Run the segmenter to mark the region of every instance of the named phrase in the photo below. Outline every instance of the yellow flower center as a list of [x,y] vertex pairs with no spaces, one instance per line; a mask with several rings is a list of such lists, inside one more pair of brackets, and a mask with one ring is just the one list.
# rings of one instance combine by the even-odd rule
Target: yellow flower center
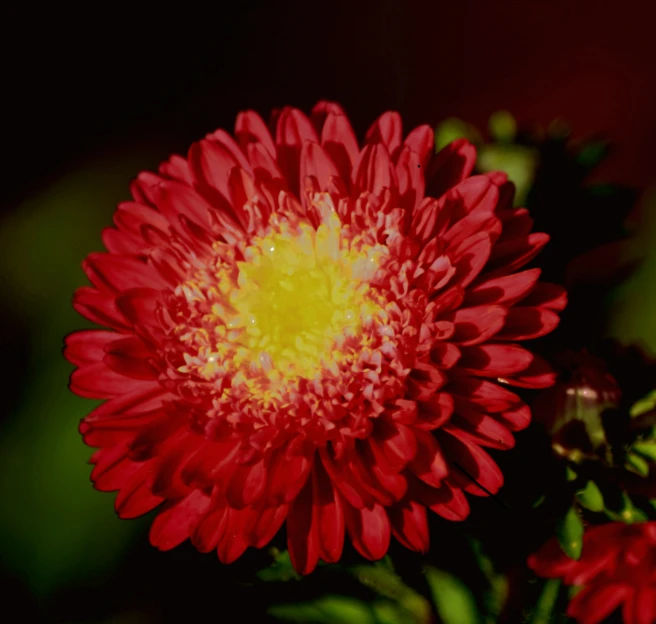
[[248,378],[264,376],[269,382],[287,380],[299,377],[313,378],[324,368],[332,369],[359,346],[364,346],[359,338],[362,329],[385,312],[369,284],[386,250],[383,246],[373,246],[342,236],[340,220],[334,210],[327,210],[318,229],[304,222],[294,227],[285,221],[265,236],[254,239],[244,253],[245,261],[235,263],[238,271],[235,279],[234,265],[218,264],[210,286],[205,280],[192,280],[181,287],[188,299],[201,295],[211,303],[212,323],[181,336],[184,343],[195,348],[196,354],[185,357],[187,371],[194,369],[207,379],[230,373],[248,383]]

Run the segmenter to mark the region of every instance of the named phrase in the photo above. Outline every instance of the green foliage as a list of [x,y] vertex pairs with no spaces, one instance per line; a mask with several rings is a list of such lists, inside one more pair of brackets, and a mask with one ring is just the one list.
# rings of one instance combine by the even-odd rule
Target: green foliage
[[603,496],[599,488],[595,482],[589,479],[584,488],[576,493],[577,499],[580,504],[587,509],[594,512],[601,512],[604,508],[604,501]]
[[542,592],[535,606],[530,620],[531,624],[549,624],[552,620],[553,612],[561,587],[561,583],[560,579],[548,579],[544,584]]
[[656,188],[652,188],[650,192],[645,198],[639,212],[639,223],[634,226],[634,234],[631,242],[633,255],[643,258],[638,267],[613,293],[613,304],[610,314],[608,334],[624,344],[641,344],[652,356],[656,355],[656,284],[656,230]]
[[440,151],[443,147],[460,138],[465,138],[476,144],[480,143],[482,139],[480,134],[474,126],[454,117],[445,120],[436,127],[434,136],[435,144],[435,150]]
[[109,223],[117,202],[127,197],[129,180],[144,162],[126,158],[119,161],[98,162],[62,179],[43,194],[35,196],[0,223],[0,271],[3,275],[2,306],[25,326],[29,338],[27,367],[23,377],[30,382],[3,424],[0,440],[0,497],[8,503],[0,516],[0,560],[38,595],[47,595],[66,585],[108,574],[118,563],[130,544],[133,535],[144,527],[144,521],[120,522],[113,512],[113,495],[94,491],[89,480],[90,468],[87,463],[91,451],[84,446],[77,430],[79,421],[94,407],[90,401],[76,397],[67,390],[67,381],[72,368],[62,357],[63,336],[76,328],[89,327],[71,308],[73,290],[86,282],[80,267],[81,260],[88,252],[101,249],[100,229]]
[[636,417],[644,414],[652,410],[656,409],[656,389],[655,389],[634,404],[631,409],[630,412],[631,417],[635,418]]
[[289,554],[287,550],[281,552],[276,549],[272,549],[271,553],[274,558],[274,562],[268,567],[257,572],[257,577],[261,580],[267,582],[281,581],[298,580],[301,578],[293,567]]
[[437,611],[443,624],[480,624],[482,620],[472,593],[464,583],[457,577],[445,571],[432,567],[426,567],[426,576]]
[[635,506],[628,494],[624,493],[622,495],[622,501],[619,509],[611,509],[607,508],[604,510],[607,516],[613,520],[630,524],[647,521],[649,518],[645,511]]
[[515,140],[517,133],[517,125],[516,121],[510,112],[502,110],[492,114],[489,119],[488,126],[491,137],[498,143],[511,143]]
[[584,527],[579,513],[573,505],[558,523],[556,527],[556,534],[561,548],[566,555],[573,559],[578,560],[581,556],[583,541]]

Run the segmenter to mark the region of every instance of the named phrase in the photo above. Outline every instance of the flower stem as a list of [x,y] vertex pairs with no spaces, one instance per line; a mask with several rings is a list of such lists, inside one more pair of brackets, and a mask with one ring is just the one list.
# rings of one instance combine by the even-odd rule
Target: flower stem
[[545,584],[541,594],[537,602],[532,621],[532,624],[548,624],[551,620],[552,612],[558,597],[561,584],[560,579],[548,579]]

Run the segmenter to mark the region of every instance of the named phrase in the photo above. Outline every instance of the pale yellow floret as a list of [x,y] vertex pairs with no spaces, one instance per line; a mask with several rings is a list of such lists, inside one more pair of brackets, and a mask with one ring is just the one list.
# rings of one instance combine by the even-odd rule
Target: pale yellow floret
[[[190,280],[178,289],[190,304],[202,300],[209,302],[212,314],[203,318],[204,327],[181,328],[180,339],[197,353],[195,358],[185,357],[184,373],[194,369],[209,380],[225,369],[232,371],[232,383],[244,384],[255,392],[263,372],[269,380],[283,381],[298,377],[313,378],[324,368],[331,370],[348,354],[343,348],[349,338],[356,338],[365,326],[385,316],[384,307],[369,285],[386,253],[384,246],[368,246],[346,238],[328,195],[320,194],[314,199],[317,210],[323,217],[318,229],[304,223],[294,226],[284,221],[263,237],[254,239],[244,254],[244,261],[236,263],[238,274],[234,280],[234,266],[219,263],[213,273],[206,272],[202,279]],[[262,398],[268,400],[265,390],[261,390]]]

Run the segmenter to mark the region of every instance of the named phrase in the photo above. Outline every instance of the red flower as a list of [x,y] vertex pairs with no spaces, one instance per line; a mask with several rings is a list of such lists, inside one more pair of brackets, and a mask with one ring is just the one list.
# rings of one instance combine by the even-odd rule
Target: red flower
[[386,112],[369,129],[361,149],[340,105],[323,102],[314,107],[311,121],[296,109],[284,108],[275,115],[273,136],[256,112],[240,113],[233,138],[221,129],[191,146],[187,159],[175,155],[155,173],[141,173],[132,186],[133,201],[119,205],[113,227],[102,232],[109,253],[90,253],[83,266],[93,286],[78,289],[73,305],[85,317],[111,329],[76,332],[67,338],[65,356],[79,368],[72,374],[70,388],[81,396],[108,400],[81,422],[85,442],[96,448],[92,478],[99,491],[119,490],[115,509],[123,518],[136,517],[162,504],[150,534],[152,544],[166,550],[189,538],[201,552],[216,549],[222,562],[234,561],[249,546],[264,547],[286,521],[289,552],[297,571],[310,572],[320,558],[330,563],[340,559],[345,530],[362,555],[375,560],[385,555],[391,534],[409,548],[424,551],[428,546],[426,507],[448,519],[461,520],[470,512],[464,492],[482,497],[501,488],[503,475],[483,447],[512,448],[513,434],[529,423],[530,409],[504,385],[539,388],[555,381],[548,365],[513,342],[546,334],[556,326],[566,298],[562,288],[538,282],[539,269],[517,271],[534,257],[549,239],[545,234],[530,234],[531,220],[525,209],[512,208],[512,189],[502,173],[468,178],[476,159],[473,146],[458,140],[432,159],[433,135],[429,126],[418,127],[403,139],[400,115]]
[[584,535],[582,557],[578,562],[569,558],[561,551],[556,539],[549,542],[529,558],[529,566],[540,576],[551,578],[562,577],[566,584],[584,587],[570,602],[566,615],[575,619],[581,624],[595,624],[602,621],[621,605],[624,622],[628,624],[654,624],[656,620],[656,521],[629,525],[619,522],[590,527]]

